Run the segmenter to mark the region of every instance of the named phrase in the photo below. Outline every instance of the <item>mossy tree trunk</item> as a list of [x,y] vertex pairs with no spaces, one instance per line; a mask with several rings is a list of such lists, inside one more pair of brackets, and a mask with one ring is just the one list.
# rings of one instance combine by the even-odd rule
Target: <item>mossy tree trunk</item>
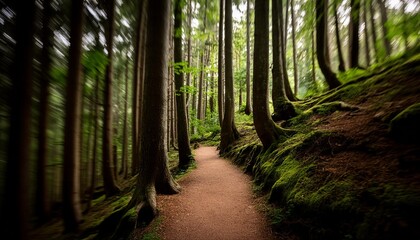
[[234,88],[233,79],[232,46],[232,27],[233,23],[232,14],[232,0],[226,0],[225,3],[225,97],[224,116],[221,131],[221,135],[220,152],[223,153],[226,151],[230,144],[239,138],[239,134],[236,128],[234,121]]
[[149,113],[141,115],[141,125],[142,129],[139,155],[140,167],[135,191],[130,205],[134,204],[138,205],[138,221],[146,223],[151,221],[157,213],[156,206],[156,192],[167,193],[176,193],[180,190],[170,173],[167,164],[167,148],[165,140],[166,127],[167,91],[167,79],[168,63],[167,58],[169,42],[168,40],[170,16],[170,0],[149,1],[147,5],[148,18],[147,31],[146,61],[143,106],[143,111]]
[[259,107],[253,107],[253,116],[255,128],[260,139],[264,147],[267,148],[277,141],[280,135],[280,130],[274,123],[270,117],[269,113],[268,98],[268,82],[269,60],[269,2],[265,0],[255,0],[255,26],[254,49],[254,62],[253,95],[254,105]]

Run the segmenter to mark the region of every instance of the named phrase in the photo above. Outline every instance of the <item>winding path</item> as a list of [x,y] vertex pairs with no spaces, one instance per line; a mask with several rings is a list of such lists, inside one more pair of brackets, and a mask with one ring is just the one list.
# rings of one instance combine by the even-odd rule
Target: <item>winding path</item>
[[229,162],[219,157],[215,147],[201,147],[195,151],[196,156],[197,168],[179,182],[182,187],[182,191],[180,194],[168,196],[159,196],[158,203],[163,219],[160,230],[161,239],[174,240],[248,240],[276,239],[272,233],[265,218],[256,208],[256,204],[252,194],[250,178],[244,174],[236,167]]

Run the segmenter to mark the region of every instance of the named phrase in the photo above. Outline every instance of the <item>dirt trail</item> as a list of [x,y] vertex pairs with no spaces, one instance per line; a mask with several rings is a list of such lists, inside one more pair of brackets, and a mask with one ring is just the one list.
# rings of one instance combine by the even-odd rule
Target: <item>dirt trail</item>
[[182,187],[182,191],[180,194],[168,196],[159,196],[158,203],[163,219],[160,231],[161,238],[171,240],[184,239],[198,240],[202,239],[209,240],[242,240],[275,239],[263,215],[257,211],[252,193],[250,178],[244,174],[236,167],[227,161],[219,157],[215,147],[200,147],[196,152],[197,169],[188,174],[186,177],[179,182]]

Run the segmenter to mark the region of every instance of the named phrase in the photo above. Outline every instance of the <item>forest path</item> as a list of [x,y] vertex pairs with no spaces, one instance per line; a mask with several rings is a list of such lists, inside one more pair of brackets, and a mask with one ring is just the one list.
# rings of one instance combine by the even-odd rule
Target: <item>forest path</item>
[[252,193],[250,177],[244,174],[235,166],[226,160],[219,157],[218,152],[215,147],[200,147],[195,151],[197,168],[190,173],[179,182],[182,188],[182,192],[176,195],[164,196],[159,196],[158,200],[158,204],[163,220],[159,232],[161,238],[169,240],[202,240],[240,240],[276,239],[267,223],[266,219],[256,208],[256,201],[253,197]]

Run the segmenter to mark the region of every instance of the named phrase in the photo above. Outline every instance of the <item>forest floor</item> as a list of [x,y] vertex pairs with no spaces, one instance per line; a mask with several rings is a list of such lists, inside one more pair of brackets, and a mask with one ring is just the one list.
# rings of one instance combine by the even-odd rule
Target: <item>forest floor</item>
[[218,156],[218,152],[215,147],[200,147],[195,151],[196,169],[178,181],[182,188],[181,194],[174,195],[158,196],[158,204],[160,211],[161,221],[155,230],[160,239],[194,239],[198,240],[203,239],[240,239],[244,240],[249,239],[275,239],[267,220],[264,215],[259,209],[261,202],[253,196],[251,180],[249,176],[245,175],[239,168],[228,161]]

